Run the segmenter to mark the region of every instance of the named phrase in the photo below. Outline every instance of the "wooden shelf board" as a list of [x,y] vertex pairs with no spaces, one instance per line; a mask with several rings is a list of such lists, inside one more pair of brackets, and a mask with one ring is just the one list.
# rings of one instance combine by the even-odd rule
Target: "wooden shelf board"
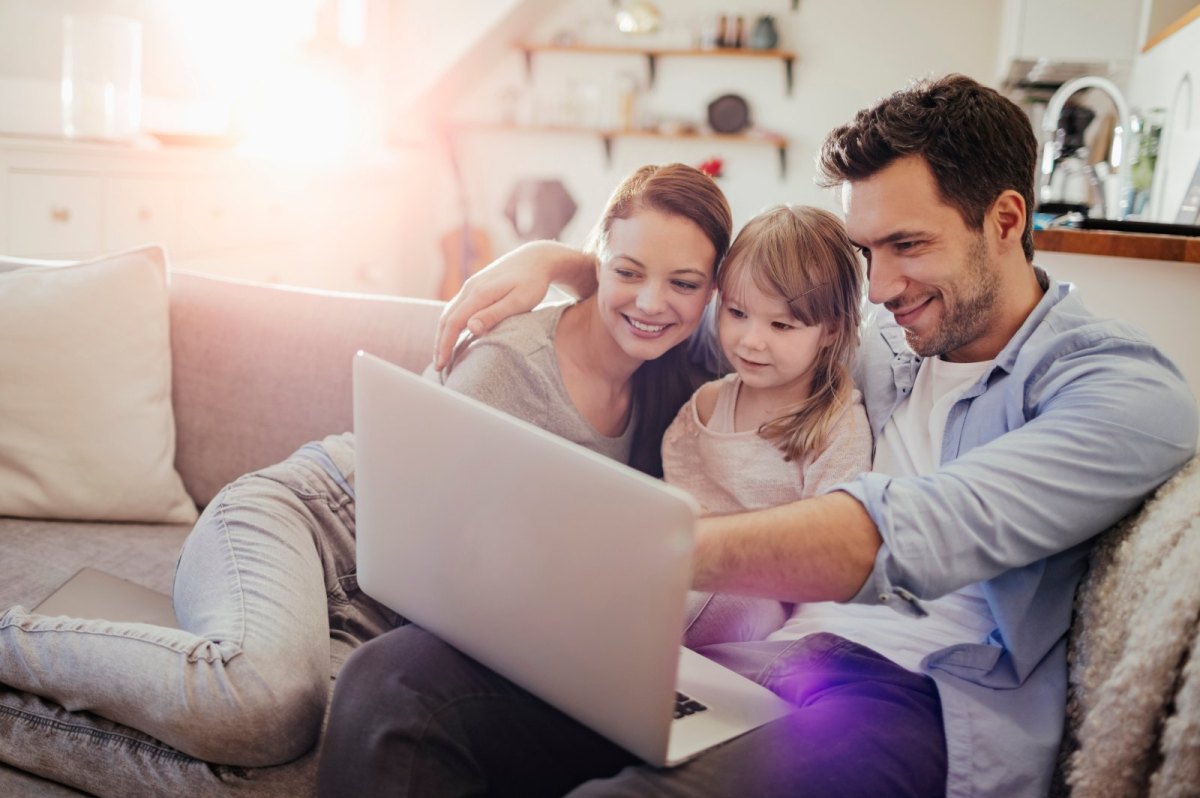
[[644,48],[602,45],[560,45],[539,43],[519,42],[514,47],[527,52],[559,52],[563,53],[647,56],[684,56],[760,58],[789,60],[795,58],[794,52],[783,50],[760,50],[748,48]]
[[757,143],[768,144],[778,148],[787,146],[789,142],[787,138],[778,134],[752,131],[744,134],[726,134],[706,132],[682,133],[665,133],[651,130],[590,128],[552,125],[524,126],[501,123],[473,122],[454,125],[459,129],[471,130],[524,133],[571,134],[589,135],[605,138],[627,137],[632,138],[652,138],[678,140],[715,140],[739,143]]
[[1200,3],[1188,12],[1149,38],[1142,48],[1142,52],[1145,53],[1200,17]]

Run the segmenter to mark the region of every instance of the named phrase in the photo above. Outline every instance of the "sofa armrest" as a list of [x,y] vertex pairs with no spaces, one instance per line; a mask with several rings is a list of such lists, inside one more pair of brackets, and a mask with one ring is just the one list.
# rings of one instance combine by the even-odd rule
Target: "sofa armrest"
[[239,281],[177,271],[171,276],[170,299],[171,348],[173,363],[173,400],[176,428],[176,466],[191,497],[202,507],[226,484],[244,473],[282,460],[303,443],[352,428],[351,365],[353,354],[361,348],[412,370],[422,370],[431,359],[433,338],[442,303],[416,299],[287,288]]

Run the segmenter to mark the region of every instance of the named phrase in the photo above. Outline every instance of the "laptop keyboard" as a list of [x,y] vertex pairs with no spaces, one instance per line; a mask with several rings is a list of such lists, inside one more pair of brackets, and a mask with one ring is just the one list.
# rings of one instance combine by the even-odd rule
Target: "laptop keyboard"
[[675,701],[674,718],[678,719],[690,716],[708,709],[707,706],[695,700],[683,693],[677,691],[675,695]]

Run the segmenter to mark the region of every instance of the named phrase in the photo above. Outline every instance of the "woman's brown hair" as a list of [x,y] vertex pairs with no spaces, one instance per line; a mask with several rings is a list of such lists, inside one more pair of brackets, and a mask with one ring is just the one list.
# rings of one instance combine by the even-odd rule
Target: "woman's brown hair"
[[[714,281],[732,238],[732,214],[727,200],[713,179],[693,167],[678,163],[642,166],[624,179],[613,192],[592,234],[587,250],[601,258],[606,249],[607,238],[614,220],[628,218],[640,210],[650,209],[694,222],[712,244],[715,252],[712,267]],[[651,475],[662,477],[661,443],[664,433],[682,406],[696,389],[711,376],[691,364],[687,356],[688,343],[683,341],[656,359],[643,363],[633,375],[633,398],[637,419],[629,465]],[[704,334],[699,327],[693,335]]]

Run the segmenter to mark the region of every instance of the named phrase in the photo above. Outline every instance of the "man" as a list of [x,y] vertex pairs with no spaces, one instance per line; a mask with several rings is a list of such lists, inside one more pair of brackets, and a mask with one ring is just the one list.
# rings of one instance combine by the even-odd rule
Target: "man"
[[[670,771],[650,768],[416,627],[406,627],[366,645],[348,661],[335,696],[320,779],[322,794],[512,795],[1043,795],[1048,787],[1065,715],[1066,639],[1074,594],[1093,538],[1136,506],[1195,453],[1196,404],[1177,369],[1129,325],[1092,317],[1072,291],[1034,267],[1031,222],[1036,142],[1028,120],[1013,103],[966,77],[920,82],[885,99],[828,135],[818,162],[826,184],[841,187],[848,233],[867,259],[871,301],[883,307],[864,341],[857,375],[877,442],[873,472],[820,497],[764,511],[704,519],[697,534],[694,587],[798,601],[802,609],[767,641],[709,646],[701,652],[763,683],[796,704],[800,710]],[[516,254],[482,277],[443,317],[442,350],[477,309],[473,332],[538,301],[548,270],[587,291],[588,258],[548,243]]]

